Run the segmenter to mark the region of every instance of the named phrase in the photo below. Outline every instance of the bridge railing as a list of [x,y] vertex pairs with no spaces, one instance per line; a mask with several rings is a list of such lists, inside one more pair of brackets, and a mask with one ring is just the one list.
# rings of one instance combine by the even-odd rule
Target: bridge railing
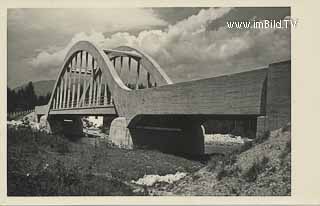
[[[110,76],[117,79],[116,83],[121,84],[123,89],[126,86],[127,91],[156,87],[171,83],[171,81],[151,57],[136,49],[128,47],[118,47],[118,49],[107,49],[101,50],[101,53],[96,53],[97,48],[93,45],[87,42],[79,42],[69,51],[64,64],[57,79],[49,104],[49,109],[54,110],[68,109],[88,107],[105,106],[113,106],[112,92],[109,84],[116,84],[112,82],[108,82]],[[105,57],[109,58],[107,69],[105,64],[100,65],[101,61],[106,61]],[[107,71],[107,75],[103,74]]]
[[60,107],[58,106],[57,108],[53,108],[53,110],[68,109],[79,108],[96,107],[101,107],[105,106],[107,107],[114,106],[114,102],[113,98],[109,97],[100,97],[102,98],[94,99],[86,98],[82,101],[84,102],[79,102],[75,100],[68,103],[66,103]]
[[20,117],[22,117],[32,112],[34,112],[34,109],[30,109],[28,110],[22,111],[8,112],[7,115],[7,120],[12,120],[16,119]]

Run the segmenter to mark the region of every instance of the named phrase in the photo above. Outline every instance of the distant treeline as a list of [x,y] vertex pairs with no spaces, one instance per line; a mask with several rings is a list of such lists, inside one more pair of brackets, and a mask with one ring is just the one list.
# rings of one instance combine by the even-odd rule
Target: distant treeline
[[50,93],[45,96],[38,96],[36,95],[34,89],[33,84],[34,83],[30,82],[25,87],[21,88],[16,91],[9,88],[7,88],[7,112],[23,111],[27,110],[34,109],[35,106],[47,104],[50,98]]

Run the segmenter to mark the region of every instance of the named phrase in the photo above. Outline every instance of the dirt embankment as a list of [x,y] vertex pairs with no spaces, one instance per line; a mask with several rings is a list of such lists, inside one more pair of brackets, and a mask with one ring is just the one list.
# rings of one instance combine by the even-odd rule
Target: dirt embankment
[[97,196],[104,195],[147,195],[144,190],[137,190],[130,182],[146,175],[150,175],[157,174],[162,176],[168,174],[174,174],[178,172],[191,173],[196,171],[205,165],[195,161],[191,161],[184,158],[149,150],[130,150],[120,149],[111,144],[107,139],[101,139],[94,144],[88,144],[80,142],[76,140],[69,140],[63,137],[55,135],[50,135],[43,132],[35,131],[23,124],[17,127],[8,125],[7,139],[8,141],[8,166],[7,170],[8,196],[40,196],[91,195]]
[[116,148],[107,139],[101,139],[94,144],[87,144],[71,141],[65,138],[40,132],[28,120],[16,125],[15,122],[8,123],[8,195],[15,195],[143,195],[205,195],[212,196],[243,195],[291,195],[291,129],[290,125],[275,131],[249,142],[244,142],[243,146],[232,150],[225,146],[221,148],[232,152],[224,152],[225,155],[215,155],[205,164],[195,161],[188,160],[184,158],[149,150],[127,150]]
[[262,137],[254,141],[251,145],[247,145],[239,151],[233,153],[223,158],[219,158],[215,157],[210,160],[207,165],[196,172],[190,174],[178,181],[172,184],[158,185],[148,188],[149,195],[197,195],[220,196],[240,195],[247,196],[251,195],[262,196],[283,196],[291,194],[291,127],[289,125],[278,130],[267,133]]

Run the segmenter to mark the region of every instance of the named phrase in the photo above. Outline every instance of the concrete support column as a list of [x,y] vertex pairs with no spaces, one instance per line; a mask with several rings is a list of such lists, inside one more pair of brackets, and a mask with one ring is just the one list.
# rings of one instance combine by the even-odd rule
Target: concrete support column
[[112,142],[118,146],[122,148],[128,149],[132,149],[133,148],[133,144],[129,129],[127,127],[127,122],[125,117],[117,117],[119,118],[115,118],[111,123],[109,137]]
[[267,131],[269,127],[268,124],[268,117],[266,116],[261,116],[257,118],[257,126],[256,137],[260,137],[261,136]]

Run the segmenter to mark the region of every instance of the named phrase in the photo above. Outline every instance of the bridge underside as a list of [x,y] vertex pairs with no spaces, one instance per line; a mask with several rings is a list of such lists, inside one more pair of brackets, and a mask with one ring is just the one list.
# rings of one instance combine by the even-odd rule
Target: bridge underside
[[[239,124],[233,128],[253,134],[254,137],[256,132],[257,115],[145,115],[138,117],[139,121],[133,126],[128,128],[134,146],[138,147],[154,149],[169,153],[177,154],[187,156],[193,155],[196,156],[204,153],[204,132],[205,132],[201,126],[206,122],[212,120],[223,121],[223,120],[243,122],[247,124]],[[228,133],[232,133],[231,128]],[[212,124],[208,126],[211,128]]]

